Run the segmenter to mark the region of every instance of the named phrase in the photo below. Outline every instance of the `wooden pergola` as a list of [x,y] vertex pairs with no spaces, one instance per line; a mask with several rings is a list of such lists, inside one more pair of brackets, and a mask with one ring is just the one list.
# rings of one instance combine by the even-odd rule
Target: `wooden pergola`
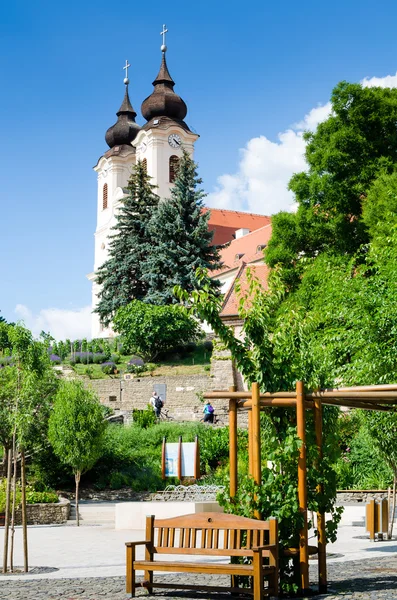
[[[397,385],[383,385],[348,387],[305,392],[304,382],[298,381],[294,392],[260,393],[259,384],[254,382],[250,391],[239,391],[233,386],[227,391],[217,391],[203,394],[205,399],[229,399],[229,446],[230,468],[230,497],[236,496],[238,483],[237,462],[237,411],[248,410],[249,473],[257,485],[261,485],[261,455],[260,412],[271,407],[296,408],[297,434],[302,442],[299,455],[297,480],[299,507],[304,519],[304,524],[299,534],[299,549],[288,549],[288,555],[299,554],[301,591],[309,590],[309,554],[318,554],[318,566],[319,592],[324,593],[327,589],[325,515],[322,511],[317,513],[317,547],[308,546],[307,506],[307,473],[306,450],[306,410],[313,410],[317,449],[320,462],[322,457],[322,431],[323,425],[322,406],[326,405],[380,411],[391,411],[397,403]],[[318,492],[323,492],[322,487],[319,483]]]

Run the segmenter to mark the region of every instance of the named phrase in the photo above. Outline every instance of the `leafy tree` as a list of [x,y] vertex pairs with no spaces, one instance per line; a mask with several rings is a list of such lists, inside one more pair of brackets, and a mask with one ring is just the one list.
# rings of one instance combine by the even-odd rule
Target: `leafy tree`
[[134,299],[130,304],[118,310],[114,319],[114,329],[122,335],[123,348],[128,351],[136,353],[148,360],[154,360],[159,354],[167,351],[182,343],[197,339],[200,333],[200,329],[198,323],[184,312],[179,305],[163,306],[150,305]]
[[362,217],[362,206],[375,179],[384,173],[393,173],[397,160],[397,134],[395,125],[397,118],[397,90],[384,88],[365,88],[360,85],[341,82],[334,89],[331,97],[332,109],[331,116],[317,127],[316,133],[306,132],[305,137],[307,144],[306,151],[307,171],[295,174],[290,181],[289,187],[295,193],[298,209],[294,215],[280,214],[273,219],[273,234],[266,251],[266,259],[270,267],[280,263],[284,269],[283,273],[289,284],[295,284],[298,280],[292,268],[296,267],[300,257],[313,257],[322,251],[352,254],[369,239],[366,224]]
[[109,258],[98,270],[96,274],[96,283],[101,286],[98,305],[95,310],[99,315],[101,322],[108,326],[117,309],[128,304],[132,299],[143,299],[147,293],[147,284],[142,277],[142,265],[151,243],[151,239],[148,230],[148,224],[153,212],[157,206],[159,200],[154,191],[154,187],[150,183],[150,179],[142,162],[138,162],[132,174],[128,184],[128,196],[121,201],[121,205],[116,215],[116,224],[109,242]]
[[[180,160],[175,182],[172,188],[170,198],[160,203],[153,215],[149,225],[152,243],[142,267],[143,278],[147,285],[146,302],[154,304],[168,304],[177,302],[172,290],[176,284],[189,292],[199,285],[195,275],[196,268],[204,268],[211,271],[220,267],[219,247],[212,245],[213,232],[208,231],[209,212],[203,212],[203,204],[204,192],[199,187],[202,181],[197,175],[197,166],[185,151]],[[214,288],[218,289],[219,281],[213,281]]]
[[[21,460],[22,516],[24,540],[27,540],[26,509],[25,451],[29,451],[33,454],[41,449],[46,442],[46,434],[50,403],[57,387],[56,375],[50,366],[46,345],[33,340],[31,332],[19,324],[9,327],[7,332],[12,350],[11,362],[0,370],[0,442],[4,448],[4,457],[8,457],[7,466],[7,495],[9,500],[11,495],[11,479],[12,477],[13,498],[11,511],[9,501],[7,505],[5,534],[4,539],[3,572],[7,572],[8,564],[9,521],[11,515],[11,538],[10,565],[13,570],[13,559],[16,501],[15,503],[18,473],[17,462]],[[28,558],[26,552],[24,558],[26,572],[28,568]],[[27,548],[27,541],[23,549]]]
[[57,394],[49,421],[48,437],[55,453],[63,463],[69,466],[74,474],[76,486],[76,506],[77,524],[79,527],[79,485],[82,474],[93,466],[101,455],[101,444],[107,424],[103,417],[103,411],[96,395],[93,391],[86,389],[80,381],[62,382]]

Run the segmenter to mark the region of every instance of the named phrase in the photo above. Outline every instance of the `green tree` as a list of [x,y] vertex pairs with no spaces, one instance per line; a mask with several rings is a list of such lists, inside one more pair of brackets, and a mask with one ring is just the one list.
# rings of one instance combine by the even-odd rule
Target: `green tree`
[[79,527],[79,487],[81,475],[92,467],[101,455],[101,446],[107,423],[104,419],[102,408],[95,393],[85,388],[81,381],[62,382],[57,394],[49,421],[48,436],[55,453],[63,463],[70,467],[75,477],[76,491],[76,512],[77,524]]
[[22,517],[24,544],[24,552],[25,572],[28,568],[26,506],[25,452],[28,451],[32,454],[39,451],[46,443],[46,434],[50,405],[57,388],[57,380],[54,372],[51,368],[46,345],[33,339],[31,332],[19,324],[8,327],[9,342],[12,349],[11,362],[0,370],[0,441],[4,448],[4,456],[7,460],[7,495],[10,499],[11,481],[12,477],[13,496],[12,509],[8,501],[6,513],[6,523],[4,540],[3,571],[7,571],[10,516],[11,518],[11,535],[10,566],[13,570],[13,557],[15,524],[16,494],[18,471],[18,461],[21,460]]
[[368,242],[368,231],[362,216],[362,206],[375,179],[383,173],[393,173],[397,160],[397,137],[395,124],[397,119],[397,90],[385,88],[367,88],[360,85],[341,82],[334,88],[331,99],[332,107],[331,116],[317,127],[316,133],[305,133],[308,170],[294,175],[289,185],[298,203],[298,210],[294,215],[280,214],[273,219],[274,230],[266,252],[266,260],[271,267],[280,264],[285,268],[284,275],[291,285],[297,282],[296,274],[290,269],[296,266],[302,256],[313,257],[323,250],[352,255],[362,244]]
[[[168,304],[177,302],[172,290],[176,284],[189,292],[199,285],[195,275],[196,268],[204,268],[211,271],[220,267],[219,247],[212,245],[213,232],[208,231],[209,211],[203,212],[204,191],[199,187],[202,182],[197,173],[197,166],[185,151],[180,159],[174,186],[171,190],[171,198],[160,203],[150,222],[150,228],[152,243],[142,267],[143,278],[147,285],[146,302],[153,304]],[[213,281],[214,288],[219,289],[219,281]]]
[[117,309],[128,304],[132,299],[143,299],[147,293],[147,284],[142,277],[142,266],[151,244],[151,240],[148,230],[148,224],[153,212],[158,204],[159,198],[154,192],[154,186],[150,184],[150,179],[142,162],[137,162],[128,184],[128,195],[121,201],[121,205],[116,215],[116,223],[113,234],[110,238],[109,245],[108,259],[98,270],[96,274],[96,281],[101,287],[98,296],[99,300],[95,310],[99,315],[101,322],[108,325],[111,321]]
[[118,310],[114,319],[114,329],[122,335],[123,348],[128,351],[136,353],[148,360],[154,360],[160,354],[174,348],[179,344],[198,339],[200,332],[199,323],[187,314],[179,305],[163,306],[149,305],[136,299],[126,306]]

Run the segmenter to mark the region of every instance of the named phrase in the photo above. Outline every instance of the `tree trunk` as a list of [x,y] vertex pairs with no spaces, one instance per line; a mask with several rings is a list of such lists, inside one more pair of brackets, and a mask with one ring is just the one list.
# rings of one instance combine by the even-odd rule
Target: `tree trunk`
[[16,505],[17,483],[17,460],[16,451],[15,436],[14,435],[13,446],[13,466],[14,464],[13,475],[12,487],[13,495],[12,502],[11,525],[11,529],[10,552],[10,568],[11,572],[14,572],[14,549],[15,527],[15,517]]
[[392,497],[392,507],[390,519],[390,523],[389,534],[391,540],[392,538],[394,522],[394,518],[396,506],[396,498],[397,476],[397,472],[394,472],[393,488]]
[[10,504],[11,486],[11,481],[12,459],[11,450],[10,447],[7,451],[7,473],[6,496],[5,516],[4,539],[3,564],[3,573],[7,573],[8,563],[8,553],[9,531]]
[[76,523],[78,527],[79,525],[79,486],[81,474],[79,471],[75,473],[76,491],[75,491],[76,511]]
[[24,564],[24,572],[28,572],[28,550],[27,527],[27,523],[26,500],[26,481],[25,458],[25,454],[23,450],[21,453],[21,489],[22,493],[21,502],[22,522],[23,536],[23,542]]

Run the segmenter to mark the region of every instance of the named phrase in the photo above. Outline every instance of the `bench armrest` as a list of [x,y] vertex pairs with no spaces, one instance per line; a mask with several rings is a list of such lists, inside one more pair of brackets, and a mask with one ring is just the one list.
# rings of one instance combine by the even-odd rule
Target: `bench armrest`
[[146,541],[141,541],[127,542],[124,544],[128,547],[134,547],[138,545],[146,545],[151,543],[150,540],[144,540]]
[[259,552],[265,550],[270,550],[276,547],[274,546],[276,545],[272,545],[266,544],[268,545],[256,546],[251,548],[253,552]]

